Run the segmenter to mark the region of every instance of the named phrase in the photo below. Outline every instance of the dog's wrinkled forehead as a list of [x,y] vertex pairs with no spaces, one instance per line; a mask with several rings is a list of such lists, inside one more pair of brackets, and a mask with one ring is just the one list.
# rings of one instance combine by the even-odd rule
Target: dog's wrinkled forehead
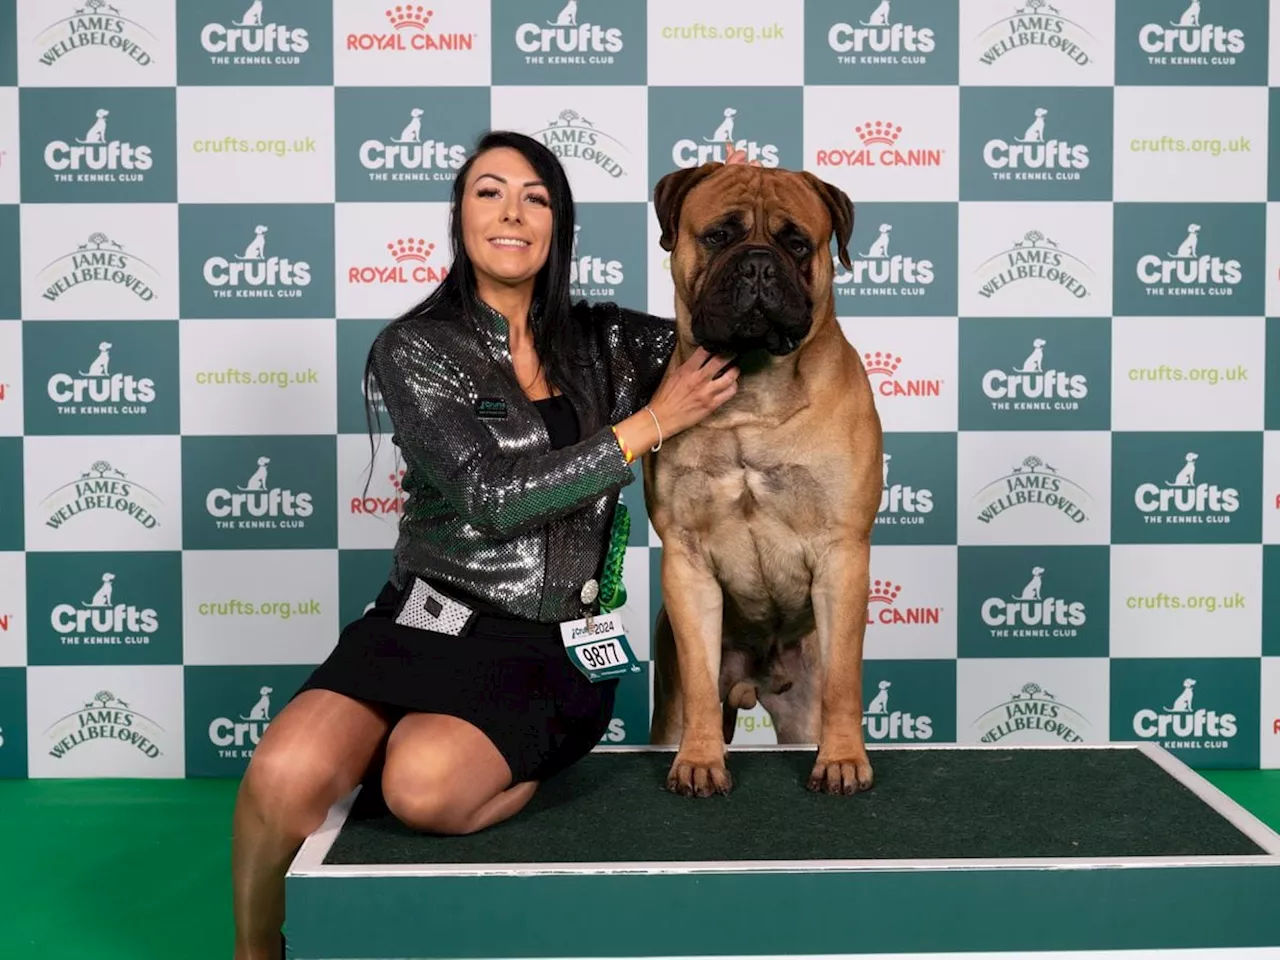
[[[710,177],[693,187],[684,203],[685,225],[697,232],[721,221],[729,221],[742,228],[754,239],[762,240],[775,235],[788,225],[812,233],[830,228],[830,220],[823,200],[798,174],[788,171],[754,171],[758,176]],[[823,236],[811,238],[820,241],[828,239]]]

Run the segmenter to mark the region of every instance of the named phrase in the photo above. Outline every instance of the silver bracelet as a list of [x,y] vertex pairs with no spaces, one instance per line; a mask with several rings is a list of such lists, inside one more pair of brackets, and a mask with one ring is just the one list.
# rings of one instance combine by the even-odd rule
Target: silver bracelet
[[653,419],[658,432],[658,443],[650,448],[651,452],[657,452],[662,447],[662,433],[660,424],[655,414],[649,405],[645,405],[644,409],[650,413],[650,415]]

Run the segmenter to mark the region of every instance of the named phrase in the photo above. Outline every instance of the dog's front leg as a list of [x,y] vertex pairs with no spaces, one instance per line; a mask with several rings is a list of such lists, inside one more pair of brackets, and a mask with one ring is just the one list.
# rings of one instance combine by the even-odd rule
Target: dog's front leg
[[664,604],[674,636],[682,711],[682,727],[678,750],[667,777],[667,788],[687,796],[707,797],[715,793],[728,793],[733,785],[726,764],[719,684],[722,634],[723,596],[721,588],[706,564],[671,537],[663,550],[661,568]]
[[869,539],[832,547],[816,572],[812,595],[823,668],[823,682],[818,756],[807,783],[808,789],[849,794],[872,787],[872,769],[866,749],[862,724],[862,659],[869,585]]

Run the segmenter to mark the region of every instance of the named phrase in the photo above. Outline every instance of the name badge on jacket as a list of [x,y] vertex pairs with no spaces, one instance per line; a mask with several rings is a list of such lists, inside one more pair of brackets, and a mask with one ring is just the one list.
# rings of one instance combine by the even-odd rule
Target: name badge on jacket
[[482,397],[477,399],[475,406],[475,411],[478,418],[483,419],[505,419],[507,415],[507,408],[506,401],[501,398],[490,398]]

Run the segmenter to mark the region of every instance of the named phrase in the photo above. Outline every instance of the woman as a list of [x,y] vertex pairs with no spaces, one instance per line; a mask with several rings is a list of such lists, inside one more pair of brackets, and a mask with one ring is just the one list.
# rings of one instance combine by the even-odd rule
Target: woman
[[388,582],[367,614],[345,627],[333,652],[269,726],[243,778],[234,815],[233,876],[237,959],[280,956],[284,873],[302,840],[321,824],[328,809],[381,764],[380,788],[389,810],[413,829],[453,835],[477,831],[513,815],[529,801],[538,783],[580,759],[600,740],[612,714],[616,680],[591,683],[569,662],[558,625],[596,611],[594,601],[620,488],[633,480],[631,459],[701,420],[736,393],[737,369],[700,348],[659,387],[676,343],[673,322],[615,307],[568,300],[574,224],[571,190],[557,158],[540,143],[521,134],[486,134],[458,175],[452,194],[451,235],[454,261],[446,280],[423,303],[379,332],[366,366],[366,396],[382,395],[405,467],[403,487],[408,496]]

